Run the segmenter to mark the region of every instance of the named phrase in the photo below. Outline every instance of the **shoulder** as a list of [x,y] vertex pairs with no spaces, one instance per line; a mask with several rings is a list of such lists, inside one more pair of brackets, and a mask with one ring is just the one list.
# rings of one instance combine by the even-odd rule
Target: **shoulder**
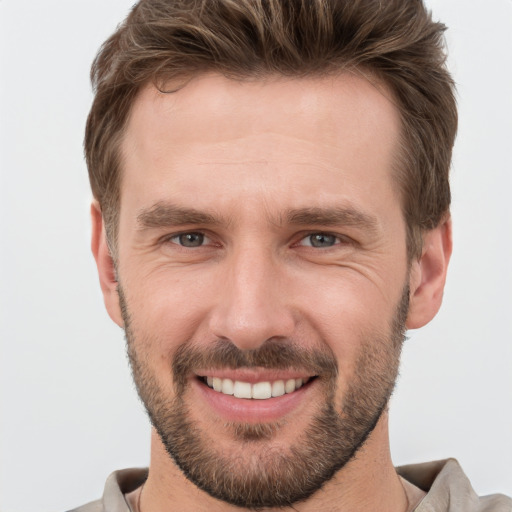
[[125,495],[131,492],[144,483],[147,478],[148,472],[147,468],[133,468],[116,471],[109,475],[106,481],[102,498],[69,511],[67,512],[130,512],[130,509],[125,499]]
[[502,494],[495,494],[493,495],[485,496],[480,498],[480,507],[479,512],[512,512],[512,498],[506,496]]
[[427,495],[416,509],[417,512],[512,512],[512,499],[503,495],[498,494],[489,496],[479,497],[474,490],[459,464],[454,458],[445,460],[399,467],[397,471],[401,476],[427,493]]
[[101,500],[97,500],[95,501],[94,501],[69,511],[67,512],[103,512],[103,508]]

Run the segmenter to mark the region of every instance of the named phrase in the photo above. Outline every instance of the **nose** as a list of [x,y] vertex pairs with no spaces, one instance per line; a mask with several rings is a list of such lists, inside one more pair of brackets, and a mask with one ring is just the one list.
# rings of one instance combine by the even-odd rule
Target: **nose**
[[219,338],[229,340],[242,350],[253,350],[258,348],[266,341],[272,338],[290,337],[294,331],[295,325],[291,298],[287,292],[284,264],[272,257],[270,250],[249,248],[241,250],[222,263],[224,270],[221,275],[216,305],[210,316],[210,327],[212,334]]

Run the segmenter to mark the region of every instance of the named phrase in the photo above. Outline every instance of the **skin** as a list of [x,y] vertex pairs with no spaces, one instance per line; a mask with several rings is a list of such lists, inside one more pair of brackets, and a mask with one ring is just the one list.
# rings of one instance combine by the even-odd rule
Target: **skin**
[[[334,77],[289,79],[270,77],[266,80],[236,82],[212,73],[195,78],[175,94],[160,94],[153,86],[144,87],[135,102],[124,134],[117,274],[107,247],[102,216],[97,203],[92,206],[93,231],[92,246],[108,313],[118,325],[123,326],[116,286],[119,279],[129,305],[139,350],[161,387],[173,396],[172,374],[169,369],[176,349],[187,341],[202,347],[219,338],[229,340],[242,350],[254,350],[273,337],[297,340],[306,348],[327,347],[335,355],[339,369],[335,400],[341,404],[347,384],[352,380],[362,340],[390,333],[390,323],[406,283],[411,287],[407,328],[419,328],[433,318],[440,307],[451,247],[451,225],[448,217],[436,228],[425,234],[422,257],[408,263],[406,249],[406,228],[392,169],[400,131],[399,115],[386,90],[350,73]],[[297,504],[294,510],[365,510],[402,511],[407,509],[406,497],[391,461],[386,411],[358,454],[307,501]],[[152,432],[150,472],[141,500],[142,510],[165,510],[173,506],[184,512],[241,510],[210,497],[185,478],[165,450],[156,432]],[[226,453],[242,453],[248,458],[261,447],[234,445],[231,433],[224,428],[225,417],[191,384],[186,396],[192,420]],[[271,443],[284,451],[308,425],[323,395],[313,382],[307,399],[282,415],[285,423]],[[140,223],[141,215],[160,203],[209,214],[214,222],[195,221],[189,217],[184,225],[169,217],[164,223]],[[289,212],[313,208],[332,213],[333,209],[355,212],[362,218],[355,224],[342,215],[333,223],[308,217],[291,222]],[[178,234],[191,232],[206,234],[204,245],[192,248],[180,246]],[[309,236],[314,233],[334,234],[332,247],[311,247]],[[257,422],[250,412],[243,420]]]

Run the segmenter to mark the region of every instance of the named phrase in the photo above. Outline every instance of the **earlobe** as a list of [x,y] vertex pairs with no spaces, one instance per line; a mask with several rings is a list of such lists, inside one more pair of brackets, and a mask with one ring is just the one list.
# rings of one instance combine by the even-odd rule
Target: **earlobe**
[[92,233],[91,242],[91,247],[97,266],[101,289],[103,294],[105,304],[108,314],[115,323],[122,327],[124,324],[121,313],[117,288],[118,285],[114,263],[108,246],[103,218],[99,204],[94,200],[91,206]]
[[414,329],[424,326],[434,318],[441,306],[448,265],[452,251],[452,228],[451,219],[448,215],[437,227],[423,234],[423,248],[421,257],[412,263],[410,278],[410,298],[409,311],[406,324],[407,329]]

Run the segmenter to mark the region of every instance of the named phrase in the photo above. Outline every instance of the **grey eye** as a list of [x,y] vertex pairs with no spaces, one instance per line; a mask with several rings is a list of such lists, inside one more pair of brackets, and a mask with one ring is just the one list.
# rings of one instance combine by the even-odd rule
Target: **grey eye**
[[199,247],[203,245],[205,237],[202,233],[197,233],[193,232],[191,233],[186,233],[175,236],[173,239],[176,243],[185,247]]
[[333,235],[321,233],[317,233],[309,236],[305,245],[309,245],[316,248],[323,248],[330,247],[334,246],[337,242],[337,237]]

